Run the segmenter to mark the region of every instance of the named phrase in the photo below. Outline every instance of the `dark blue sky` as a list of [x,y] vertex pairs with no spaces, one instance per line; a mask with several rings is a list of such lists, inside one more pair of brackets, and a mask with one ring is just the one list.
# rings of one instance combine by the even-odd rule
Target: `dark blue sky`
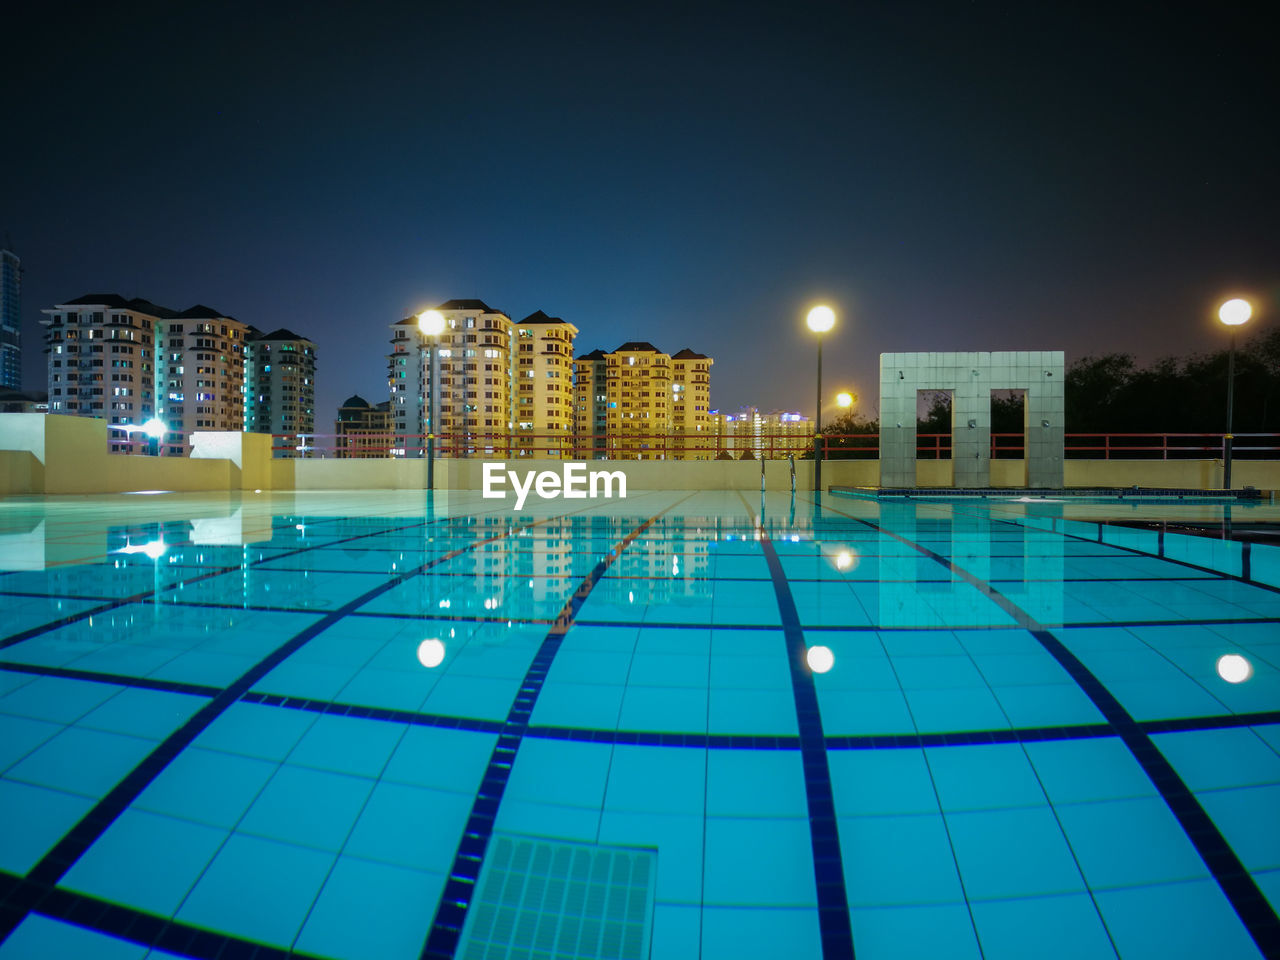
[[1251,294],[1266,325],[1280,299],[1280,96],[1272,48],[1249,8],[1177,10],[1147,4],[908,2],[768,5],[303,4],[82,7],[49,2],[7,21],[0,227],[24,261],[28,387],[44,387],[38,310],[89,291],[139,295],[179,309],[201,301],[264,329],[286,326],[318,342],[318,425],[327,430],[339,401],[354,392],[383,399],[388,323],[448,297],[479,297],[519,319],[539,308],[577,324],[580,352],[638,338],[713,355],[712,404],[812,409],[813,342],[802,325],[806,306],[825,298],[840,314],[826,351],[828,392],[854,385],[873,414],[879,352],[938,349],[1067,349],[1069,360],[1090,352],[1130,351],[1146,357],[1211,349],[1224,341],[1211,316],[1223,295]]

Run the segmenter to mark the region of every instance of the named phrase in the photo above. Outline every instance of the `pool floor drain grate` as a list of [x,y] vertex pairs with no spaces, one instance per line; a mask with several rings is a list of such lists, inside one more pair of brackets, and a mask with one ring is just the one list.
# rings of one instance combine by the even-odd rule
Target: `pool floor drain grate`
[[463,929],[458,954],[461,960],[644,960],[649,956],[656,850],[607,846],[495,833],[476,887],[476,894]]

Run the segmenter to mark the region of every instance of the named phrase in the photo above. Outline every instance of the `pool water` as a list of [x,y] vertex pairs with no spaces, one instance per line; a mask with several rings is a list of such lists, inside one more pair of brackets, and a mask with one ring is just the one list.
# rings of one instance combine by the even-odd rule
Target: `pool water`
[[1263,531],[1280,510],[1217,504],[907,500],[776,494],[635,492],[625,501],[554,502],[520,512],[465,492],[427,505],[420,491],[199,497],[171,495],[0,500],[0,959],[177,957],[486,958],[1206,958],[1280,957],[1280,545],[1202,534],[1229,513]]

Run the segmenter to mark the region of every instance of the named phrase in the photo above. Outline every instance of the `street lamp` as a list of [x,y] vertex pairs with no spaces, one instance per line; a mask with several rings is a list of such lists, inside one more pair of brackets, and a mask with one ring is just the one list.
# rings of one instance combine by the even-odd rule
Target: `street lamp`
[[1236,328],[1250,319],[1252,310],[1248,301],[1239,298],[1228,300],[1220,306],[1218,315],[1221,322],[1229,327],[1231,332],[1227,382],[1227,426],[1224,441],[1224,464],[1223,485],[1226,490],[1231,490],[1233,430],[1234,367],[1235,363]]
[[821,494],[821,473],[822,451],[821,422],[822,394],[821,378],[822,370],[822,335],[833,328],[835,321],[834,310],[824,305],[819,305],[810,310],[806,319],[807,327],[817,335],[817,369],[815,433],[814,452],[814,492]]
[[836,398],[836,402],[839,407],[846,409],[852,406],[854,399],[853,395],[846,391],[837,394]]
[[421,355],[428,339],[431,340],[429,387],[428,385],[427,454],[428,463],[427,490],[434,490],[434,438],[437,422],[436,402],[439,377],[439,345],[436,339],[446,328],[446,320],[438,310],[426,310],[418,316],[418,325],[423,338],[419,343],[420,359],[419,365],[421,373],[426,374]]
[[164,421],[157,417],[149,420],[143,424],[142,429],[151,440],[151,449],[150,453],[154,456],[158,455],[159,442],[165,433],[167,428]]

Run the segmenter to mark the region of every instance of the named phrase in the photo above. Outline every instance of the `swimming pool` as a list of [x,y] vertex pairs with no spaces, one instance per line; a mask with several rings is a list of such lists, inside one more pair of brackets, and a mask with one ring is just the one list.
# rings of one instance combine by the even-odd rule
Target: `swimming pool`
[[0,504],[0,933],[0,957],[492,957],[1280,957],[1280,546],[1176,532],[1177,522],[1217,523],[1228,509],[1257,529],[1280,517],[1275,507],[1088,502],[916,501],[633,491],[626,501],[514,511],[464,492],[428,513],[420,493],[10,499]]

